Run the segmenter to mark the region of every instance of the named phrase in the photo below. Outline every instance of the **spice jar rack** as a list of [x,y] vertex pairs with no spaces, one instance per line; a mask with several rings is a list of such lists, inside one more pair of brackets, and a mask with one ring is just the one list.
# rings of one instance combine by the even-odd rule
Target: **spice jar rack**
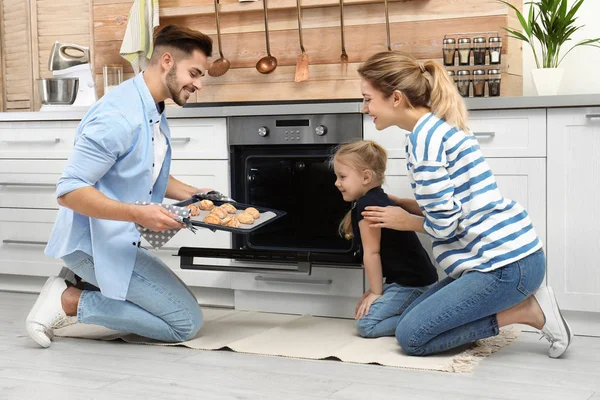
[[487,88],[487,96],[492,97],[500,96],[502,51],[502,39],[497,31],[489,31],[485,32],[470,32],[452,33],[444,35],[442,52],[443,62],[451,78],[455,82],[458,92],[464,97],[485,97]]

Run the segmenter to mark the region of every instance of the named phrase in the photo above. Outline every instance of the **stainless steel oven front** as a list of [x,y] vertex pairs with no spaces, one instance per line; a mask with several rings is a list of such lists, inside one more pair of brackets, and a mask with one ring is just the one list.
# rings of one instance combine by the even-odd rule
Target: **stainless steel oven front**
[[263,259],[267,262],[282,261],[294,262],[304,266],[297,269],[310,273],[310,263],[324,263],[341,265],[360,264],[352,242],[341,238],[338,232],[338,225],[351,205],[345,202],[334,184],[335,176],[330,165],[331,157],[339,144],[362,138],[362,114],[342,114],[231,117],[228,121],[228,136],[230,153],[231,197],[240,202],[287,211],[286,216],[248,235],[232,235],[232,250],[181,248],[182,268],[190,268],[192,257],[216,257],[259,260]]

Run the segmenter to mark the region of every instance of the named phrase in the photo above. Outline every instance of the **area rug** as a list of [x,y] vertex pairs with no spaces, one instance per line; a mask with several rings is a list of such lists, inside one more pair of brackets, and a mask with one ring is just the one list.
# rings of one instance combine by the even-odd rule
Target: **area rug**
[[410,357],[403,353],[394,337],[370,339],[361,338],[357,335],[353,320],[293,315],[204,308],[204,324],[196,337],[190,341],[174,344],[167,344],[131,334],[126,334],[95,325],[77,324],[55,331],[55,336],[111,340],[120,339],[129,343],[168,346],[178,345],[200,350],[212,350],[229,349],[236,352],[252,354],[319,360],[326,359],[335,359],[345,362],[365,364],[376,364],[393,367],[451,372],[472,372],[474,368],[481,360],[508,345],[516,339],[518,332],[516,328],[503,329],[498,336],[478,341],[467,347],[437,355],[422,357]]

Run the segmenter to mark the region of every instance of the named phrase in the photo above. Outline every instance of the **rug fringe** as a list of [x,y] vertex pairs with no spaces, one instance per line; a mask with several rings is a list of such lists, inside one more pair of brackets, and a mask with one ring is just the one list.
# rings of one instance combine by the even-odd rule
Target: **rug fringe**
[[485,339],[477,340],[472,348],[467,350],[462,354],[456,357],[448,368],[449,372],[466,373],[472,373],[474,368],[480,361],[510,344],[518,337],[518,331],[515,327],[501,328],[499,335]]

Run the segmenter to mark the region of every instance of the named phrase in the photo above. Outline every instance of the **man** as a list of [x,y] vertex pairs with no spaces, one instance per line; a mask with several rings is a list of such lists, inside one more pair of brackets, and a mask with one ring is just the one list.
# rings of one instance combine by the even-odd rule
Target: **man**
[[171,157],[170,134],[164,111],[164,100],[169,98],[182,107],[194,92],[201,89],[201,80],[212,52],[212,39],[200,32],[181,27],[167,26],[155,35],[154,51],[146,70],[109,93],[91,108],[78,126],[73,152],[57,186],[57,196],[60,209],[46,251],[49,256],[62,259],[69,269],[100,290],[80,290],[58,277],[49,277],[26,320],[27,331],[40,346],[49,347],[52,330],[77,322],[98,325],[167,342],[185,341],[195,336],[202,323],[202,313],[196,299],[182,281],[159,259],[140,246],[140,236],[135,223],[157,232],[182,227],[167,210],[157,205],[135,205],[136,200],[161,203],[164,197],[181,200],[203,190],[186,185],[169,175]]

